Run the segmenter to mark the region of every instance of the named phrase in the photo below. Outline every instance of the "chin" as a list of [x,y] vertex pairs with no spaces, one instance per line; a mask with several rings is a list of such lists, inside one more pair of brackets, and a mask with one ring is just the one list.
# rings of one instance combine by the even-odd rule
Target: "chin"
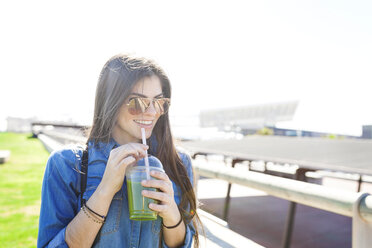
[[[142,144],[142,135],[141,130],[135,137],[141,141]],[[148,131],[144,132],[146,133],[146,139],[149,139],[151,137],[152,131]]]
[[152,132],[151,130],[148,134],[146,131],[146,139],[149,139],[151,137],[152,133]]

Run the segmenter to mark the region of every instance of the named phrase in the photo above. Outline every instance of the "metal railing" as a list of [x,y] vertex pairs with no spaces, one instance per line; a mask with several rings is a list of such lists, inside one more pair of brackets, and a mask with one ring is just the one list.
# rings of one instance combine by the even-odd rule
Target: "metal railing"
[[[319,185],[264,174],[255,172],[238,170],[222,166],[211,166],[197,160],[193,160],[193,166],[197,174],[201,176],[224,180],[228,182],[246,186],[263,191],[270,195],[285,199],[294,202],[321,209],[353,218],[353,247],[371,247],[362,245],[371,242],[371,235],[365,235],[366,232],[372,234],[372,196],[365,193],[355,193],[350,191],[340,190]],[[356,232],[354,220],[359,219],[363,222],[369,223],[368,230],[364,230]]]
[[[353,205],[358,198],[360,194],[349,191],[341,190],[314,184],[264,174],[256,172],[237,170],[222,166],[209,166],[204,163],[198,163],[198,159],[193,161],[193,166],[195,170],[199,175],[207,177],[219,179],[260,190],[274,196],[324,210],[351,217],[353,216],[352,211]],[[360,212],[362,217],[367,221],[372,222],[372,196],[368,196],[361,203]]]
[[62,133],[58,131],[48,130],[46,131],[44,131],[41,133],[56,140],[63,144],[73,143],[76,144],[85,144],[87,140],[88,139],[81,136],[72,135],[67,133]]

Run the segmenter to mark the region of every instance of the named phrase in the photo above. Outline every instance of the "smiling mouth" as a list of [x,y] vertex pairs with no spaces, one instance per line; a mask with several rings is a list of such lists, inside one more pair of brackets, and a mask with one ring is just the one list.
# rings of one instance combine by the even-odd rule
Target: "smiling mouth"
[[146,125],[147,126],[152,125],[153,121],[152,120],[146,121],[148,120],[134,120],[135,123],[142,125]]

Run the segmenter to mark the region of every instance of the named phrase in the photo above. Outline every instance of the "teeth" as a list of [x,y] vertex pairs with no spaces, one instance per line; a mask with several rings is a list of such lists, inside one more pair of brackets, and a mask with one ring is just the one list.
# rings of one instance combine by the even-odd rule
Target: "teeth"
[[148,125],[152,124],[152,121],[148,121],[138,120],[134,120],[135,122],[141,124]]

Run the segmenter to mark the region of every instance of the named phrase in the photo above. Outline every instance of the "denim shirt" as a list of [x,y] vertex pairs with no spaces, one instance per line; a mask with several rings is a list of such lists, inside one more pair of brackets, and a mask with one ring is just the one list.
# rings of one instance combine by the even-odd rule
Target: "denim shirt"
[[[67,226],[80,210],[80,184],[81,174],[76,170],[81,168],[82,147],[72,147],[53,152],[48,159],[43,181],[37,247],[68,247],[65,241],[65,231]],[[122,188],[114,196],[107,214],[106,220],[96,237],[92,247],[139,247],[141,248],[158,246],[162,219],[158,216],[157,220],[151,221],[134,221],[129,219],[128,200],[126,185],[124,181]],[[110,152],[115,146],[120,146],[113,140],[108,143],[99,143],[97,147],[90,143],[89,145],[88,172],[86,190],[83,196],[84,199],[88,200],[95,190],[102,179]],[[191,222],[186,224],[186,234],[184,244],[180,247],[191,247],[193,236],[196,232]],[[179,153],[188,173],[191,182],[193,185],[193,178],[190,157],[183,153]],[[181,198],[181,189],[172,181],[173,185],[175,202],[179,205]],[[161,243],[163,247],[167,247],[163,239]]]

